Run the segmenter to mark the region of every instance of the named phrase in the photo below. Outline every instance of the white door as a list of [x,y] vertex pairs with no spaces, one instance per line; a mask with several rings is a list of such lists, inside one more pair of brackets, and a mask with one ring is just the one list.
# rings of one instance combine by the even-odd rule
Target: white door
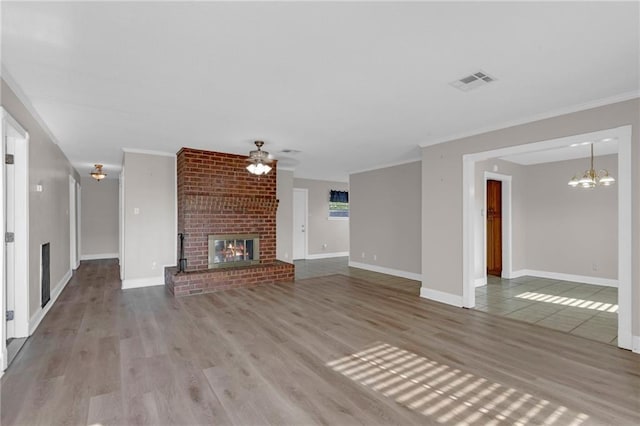
[[[5,232],[15,237],[15,166],[12,164],[5,164],[4,188],[5,196],[5,222],[4,226]],[[15,243],[14,239],[5,239],[5,276],[6,288],[5,293],[6,307],[6,311],[15,314]],[[15,142],[14,138],[4,134],[4,153],[11,155],[15,155]],[[8,316],[6,323],[6,339],[10,339],[16,337],[14,317]]]
[[302,259],[306,259],[307,249],[307,236],[308,196],[308,189],[293,188],[293,251],[292,256],[293,260]]

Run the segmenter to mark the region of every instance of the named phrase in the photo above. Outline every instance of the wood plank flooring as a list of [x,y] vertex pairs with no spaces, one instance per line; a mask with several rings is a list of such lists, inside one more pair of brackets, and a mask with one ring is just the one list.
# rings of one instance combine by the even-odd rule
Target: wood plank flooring
[[640,425],[640,356],[602,343],[473,310],[458,309],[418,298],[416,285],[402,286],[397,280],[375,280],[339,274],[305,279],[290,283],[175,299],[159,287],[121,291],[116,262],[110,261],[84,261],[66,289],[2,378],[0,423],[4,426],[50,424],[85,425],[159,425],[180,424],[278,425],[499,424],[591,424]]

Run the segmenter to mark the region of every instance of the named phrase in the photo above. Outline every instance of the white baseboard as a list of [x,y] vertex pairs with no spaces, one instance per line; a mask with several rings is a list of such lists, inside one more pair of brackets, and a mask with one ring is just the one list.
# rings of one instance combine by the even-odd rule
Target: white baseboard
[[636,353],[640,354],[640,336],[633,336],[632,339],[632,350],[635,354]]
[[110,259],[111,259],[120,257],[118,253],[102,253],[100,254],[85,254],[81,255],[80,259],[81,261],[86,260]]
[[463,307],[463,300],[462,296],[460,296],[431,289],[423,287],[421,287],[420,292],[420,297],[446,304],[458,307]]
[[485,276],[486,277],[476,278],[474,281],[474,285],[475,287],[479,287],[487,285],[487,277]]
[[340,257],[344,257],[349,256],[349,252],[334,252],[332,253],[308,254],[305,259],[308,260],[322,259]]
[[164,275],[161,276],[151,277],[132,279],[128,279],[122,280],[122,290],[131,289],[163,285],[165,284],[164,281],[165,280]]
[[49,311],[53,305],[56,301],[58,297],[64,289],[69,281],[72,277],[72,271],[68,270],[66,274],[62,278],[58,284],[52,290],[50,294],[50,301],[46,304],[44,308],[40,307],[34,314],[31,318],[29,322],[29,335],[33,334],[45,316]]
[[373,265],[353,261],[349,261],[347,266],[371,271],[400,277],[418,281],[422,281],[422,275],[415,273],[399,270]]
[[524,276],[531,276],[541,278],[553,279],[577,282],[587,284],[611,287],[618,287],[618,280],[598,277],[585,276],[537,270],[523,269],[524,270],[513,271],[510,278],[516,278]]

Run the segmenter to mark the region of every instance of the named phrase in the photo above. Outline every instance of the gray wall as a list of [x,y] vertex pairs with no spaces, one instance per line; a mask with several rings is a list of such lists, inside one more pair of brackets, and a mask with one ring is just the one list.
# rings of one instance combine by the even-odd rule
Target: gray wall
[[[71,274],[70,265],[69,187],[69,176],[72,175],[79,183],[80,177],[61,150],[49,137],[7,84],[2,79],[1,88],[1,104],[7,111],[29,134],[29,288],[29,315],[30,319],[40,308],[40,245],[50,241],[50,271],[51,289],[52,293]],[[44,192],[35,192],[35,184],[43,184]]]
[[[164,266],[177,265],[176,172],[175,157],[124,152],[124,273],[123,288],[147,285],[160,285],[164,283]],[[134,212],[138,208],[138,215]]]
[[475,219],[474,236],[476,257],[474,262],[475,274],[476,279],[486,277],[485,244],[484,236],[485,222],[485,189],[484,172],[490,172],[505,175],[512,176],[512,271],[527,269],[526,262],[527,247],[526,245],[527,209],[525,204],[526,190],[525,166],[497,159],[491,159],[476,163],[475,176],[476,185],[475,200]]
[[119,185],[117,179],[107,178],[99,182],[91,177],[82,177],[81,183],[82,187],[81,206],[81,259],[91,259],[117,257],[118,253],[118,239]]
[[407,164],[354,174],[350,175],[350,239],[351,243],[350,261],[417,274],[421,273],[421,162],[414,162]]
[[[307,225],[308,239],[308,256],[328,254],[329,253],[340,253],[349,251],[349,220],[328,220],[329,198],[329,194],[330,190],[341,190],[345,191],[349,190],[349,184],[342,182],[335,182],[294,178],[294,188],[304,188],[308,189],[308,205],[309,213]],[[323,243],[328,246],[323,248]]]
[[[574,173],[588,168],[588,159],[582,159],[525,166],[496,159],[492,159],[476,163],[476,174],[475,241],[476,247],[475,278],[486,277],[486,271],[484,231],[485,225],[484,206],[484,171],[494,172],[512,177],[512,271],[516,273],[525,270],[567,274],[612,279],[617,279],[617,211],[617,186],[586,191],[569,187],[567,183]],[[617,176],[617,155],[596,157],[595,164],[598,168],[606,168],[613,176]]]
[[[640,164],[637,160],[640,156],[640,107],[640,100],[635,99],[529,123],[422,148],[422,254],[423,288],[461,297],[463,292],[462,195],[462,155],[580,134],[632,124],[632,158],[636,159],[632,165],[632,191],[634,195],[632,202],[632,252],[633,266],[632,275],[633,335],[640,336],[640,261],[640,205]],[[432,208],[433,204],[440,208]]]
[[291,263],[292,261],[293,231],[292,227],[293,219],[293,171],[277,169],[277,197],[279,201],[276,216],[276,259]]
[[[592,190],[585,190],[569,187],[566,183],[576,171],[588,169],[588,159],[581,159],[536,165],[526,166],[527,256],[526,269],[579,275],[612,279],[617,279],[618,273],[618,195],[617,186],[596,188]],[[617,154],[595,158],[595,166],[599,169],[605,168],[617,178]]]

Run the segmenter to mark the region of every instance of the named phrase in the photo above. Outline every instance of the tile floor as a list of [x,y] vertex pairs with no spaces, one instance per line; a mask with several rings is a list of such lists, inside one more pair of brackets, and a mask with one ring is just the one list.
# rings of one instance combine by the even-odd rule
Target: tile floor
[[[594,340],[617,345],[617,288],[590,285],[581,283],[546,279],[533,277],[522,277],[510,280],[489,276],[487,285],[476,288],[476,309],[490,313],[536,324]],[[348,256],[316,260],[294,260],[296,280],[335,274],[340,274],[362,278],[373,284],[380,283],[393,286],[400,290],[419,295],[421,282],[351,267],[348,266]]]
[[617,288],[598,286],[574,282],[554,280],[527,276],[509,280],[497,277],[489,276],[487,285],[476,288],[476,309],[562,331],[594,340],[617,345]]

